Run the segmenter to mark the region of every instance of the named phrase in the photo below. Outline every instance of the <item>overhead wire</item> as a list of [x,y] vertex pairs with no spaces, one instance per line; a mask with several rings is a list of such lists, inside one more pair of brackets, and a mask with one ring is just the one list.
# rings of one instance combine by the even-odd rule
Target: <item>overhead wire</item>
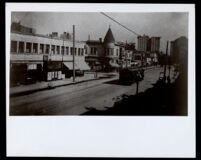
[[100,13],[110,19],[124,28],[129,31],[138,36],[139,36],[141,35],[136,32],[130,29],[116,20],[103,12],[100,12]]

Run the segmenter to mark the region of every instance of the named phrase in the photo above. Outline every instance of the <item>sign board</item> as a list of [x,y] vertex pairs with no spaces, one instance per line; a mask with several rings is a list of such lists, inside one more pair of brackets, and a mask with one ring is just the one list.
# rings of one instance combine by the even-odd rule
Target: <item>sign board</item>
[[51,72],[51,76],[53,80],[54,78],[54,72]]
[[47,75],[47,79],[48,81],[52,80],[51,73],[52,72],[48,72]]
[[27,67],[28,70],[36,70],[37,69],[37,65],[35,64],[28,64]]
[[58,79],[62,79],[62,72],[60,71],[58,71]]

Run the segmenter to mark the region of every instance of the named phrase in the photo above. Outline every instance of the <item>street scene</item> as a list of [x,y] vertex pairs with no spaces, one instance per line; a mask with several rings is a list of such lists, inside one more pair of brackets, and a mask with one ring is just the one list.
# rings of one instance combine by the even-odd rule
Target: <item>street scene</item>
[[[187,116],[188,112],[187,100],[188,96],[187,92],[188,64],[188,14],[184,12],[180,13],[107,13],[103,12],[97,13],[80,13],[22,12],[12,12],[11,16],[10,51],[10,101],[9,114],[12,116],[24,116],[33,115],[37,116],[52,115],[73,115],[88,116],[99,115],[104,116],[108,115],[135,116],[164,116],[176,115]],[[170,24],[165,23],[168,20]],[[154,17],[154,21],[150,19]],[[174,27],[170,26],[174,23]]]

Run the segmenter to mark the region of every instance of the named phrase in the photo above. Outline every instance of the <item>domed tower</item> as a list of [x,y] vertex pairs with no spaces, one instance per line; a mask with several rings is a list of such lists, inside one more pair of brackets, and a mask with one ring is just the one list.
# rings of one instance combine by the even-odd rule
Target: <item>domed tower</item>
[[113,34],[110,28],[109,26],[109,28],[104,39],[104,42],[105,44],[110,43],[114,43],[115,41]]
[[104,39],[105,56],[107,57],[113,57],[114,55],[115,41],[113,34],[110,27],[109,28]]
[[104,42],[103,42],[105,54],[104,53],[105,57],[105,63],[107,63],[107,66],[114,68],[118,67],[117,60],[118,62],[118,57],[119,57],[117,53],[117,46],[115,44],[115,39],[112,32],[111,28],[109,26],[109,28],[104,39]]

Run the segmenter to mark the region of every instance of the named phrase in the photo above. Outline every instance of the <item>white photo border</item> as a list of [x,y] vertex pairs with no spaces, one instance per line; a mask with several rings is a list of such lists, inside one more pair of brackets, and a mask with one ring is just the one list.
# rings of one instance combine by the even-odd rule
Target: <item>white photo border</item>
[[[38,157],[180,157],[191,158],[195,157],[195,5],[191,4],[108,4],[71,3],[6,3],[6,90],[6,100],[7,152],[7,156]],[[11,11],[60,12],[189,12],[189,30],[188,73],[188,116],[9,116],[9,82],[10,46],[10,33]]]

